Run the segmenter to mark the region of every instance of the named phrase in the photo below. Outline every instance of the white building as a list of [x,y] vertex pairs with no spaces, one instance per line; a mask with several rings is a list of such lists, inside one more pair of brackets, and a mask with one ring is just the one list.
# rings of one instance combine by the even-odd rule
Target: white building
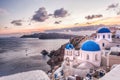
[[120,38],[120,30],[117,30],[115,34],[115,36],[116,38]]
[[81,47],[80,51],[81,57],[80,57],[82,61],[86,61],[92,63],[94,66],[99,67],[101,62],[101,50],[99,44],[98,45],[95,41],[91,40],[88,40],[84,42]]
[[95,41],[100,45],[101,49],[104,49],[108,44],[109,46],[110,42],[112,42],[112,35],[111,31],[107,28],[105,27],[101,27],[103,28],[98,29],[96,39]]
[[84,42],[79,50],[75,50],[72,44],[70,44],[70,43],[66,45],[64,58],[64,62],[68,65],[72,67],[73,66],[84,62],[88,62],[92,64],[97,67],[99,67],[101,62],[101,50],[99,44],[98,45],[95,41],[91,40],[88,40]]
[[73,60],[75,52],[74,46],[72,44],[68,43],[66,46],[65,51],[64,60],[67,65],[72,66],[73,64]]

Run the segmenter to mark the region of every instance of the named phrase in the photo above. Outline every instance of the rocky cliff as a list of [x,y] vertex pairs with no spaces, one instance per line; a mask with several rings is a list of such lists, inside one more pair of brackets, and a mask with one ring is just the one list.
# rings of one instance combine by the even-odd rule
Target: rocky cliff
[[[65,46],[67,43],[63,45],[59,48],[59,49],[55,51],[56,50],[51,51],[49,55],[48,55],[50,58],[51,59],[47,62],[49,66],[50,65],[51,66],[51,70],[56,66],[60,66],[63,61],[64,56],[64,52]],[[78,36],[70,39],[70,43],[72,43],[74,45],[75,49],[79,49],[81,45],[81,43],[88,39],[88,37],[84,36]]]

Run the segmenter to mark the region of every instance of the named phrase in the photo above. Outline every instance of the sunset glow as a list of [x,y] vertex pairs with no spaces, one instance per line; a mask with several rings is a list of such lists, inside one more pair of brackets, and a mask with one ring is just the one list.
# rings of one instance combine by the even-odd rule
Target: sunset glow
[[[89,0],[75,0],[77,1],[69,0],[51,0],[53,1],[45,0],[19,0],[16,4],[16,0],[1,0],[0,3],[0,34],[22,33],[23,33],[42,32],[46,30],[57,29],[75,27],[77,27],[93,25],[101,25],[99,24],[108,25],[120,25],[120,10],[119,12],[120,5],[115,5],[120,2],[118,1],[120,0],[103,0],[99,1],[93,0],[92,2]],[[26,7],[24,6],[25,4],[26,6]],[[110,6],[113,5],[115,6]]]

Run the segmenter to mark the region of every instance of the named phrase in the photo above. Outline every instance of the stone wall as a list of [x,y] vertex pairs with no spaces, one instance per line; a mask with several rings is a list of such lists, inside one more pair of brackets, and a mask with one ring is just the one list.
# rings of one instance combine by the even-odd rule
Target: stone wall
[[110,58],[109,61],[110,65],[109,63],[110,67],[114,64],[120,64],[120,56],[112,55],[110,55],[109,58]]

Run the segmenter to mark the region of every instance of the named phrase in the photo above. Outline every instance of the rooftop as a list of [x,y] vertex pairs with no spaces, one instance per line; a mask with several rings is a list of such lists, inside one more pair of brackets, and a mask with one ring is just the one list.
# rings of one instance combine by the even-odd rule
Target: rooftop
[[74,46],[72,44],[68,43],[65,47],[67,49],[74,49]]
[[99,43],[98,45],[95,41],[91,40],[86,40],[88,41],[85,41],[82,45],[81,49],[85,51],[100,51],[100,48]]
[[110,33],[111,32],[108,28],[104,27],[102,28],[101,28],[96,32],[99,33]]

